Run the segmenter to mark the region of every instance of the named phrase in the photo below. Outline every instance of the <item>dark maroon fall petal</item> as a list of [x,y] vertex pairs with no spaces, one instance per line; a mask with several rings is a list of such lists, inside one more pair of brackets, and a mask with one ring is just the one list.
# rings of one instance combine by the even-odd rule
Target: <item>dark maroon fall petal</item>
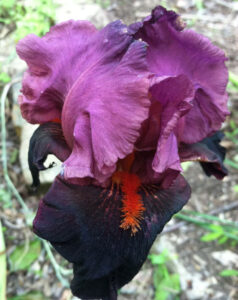
[[86,299],[104,298],[109,300],[112,293],[130,281],[137,273],[146,259],[151,246],[157,235],[171,218],[176,213],[185,205],[190,195],[190,188],[184,178],[179,175],[170,188],[162,190],[158,185],[141,185],[139,192],[146,210],[140,223],[141,229],[133,236],[130,229],[126,230],[120,228],[122,201],[123,194],[116,186],[107,188],[96,186],[81,186],[68,183],[58,176],[49,191],[41,201],[34,223],[34,232],[42,238],[50,241],[55,248],[61,255],[74,264],[74,277],[71,286],[74,295]]
[[212,136],[204,139],[201,142],[189,145],[190,144],[181,144],[179,151],[179,154],[182,161],[199,161],[206,175],[209,176],[214,175],[218,179],[222,179],[229,173],[223,163],[225,158],[226,150],[223,146],[219,145],[224,135],[222,132],[217,132]]
[[[46,123],[39,126],[31,137],[28,154],[28,161],[33,180],[33,186],[36,187],[40,184],[39,177],[39,171],[47,169],[44,165],[46,159],[48,154],[54,154],[59,160],[64,161],[70,155],[71,151],[66,142],[63,135],[62,129],[60,124],[56,123]],[[48,168],[52,167],[54,165],[50,165]]]

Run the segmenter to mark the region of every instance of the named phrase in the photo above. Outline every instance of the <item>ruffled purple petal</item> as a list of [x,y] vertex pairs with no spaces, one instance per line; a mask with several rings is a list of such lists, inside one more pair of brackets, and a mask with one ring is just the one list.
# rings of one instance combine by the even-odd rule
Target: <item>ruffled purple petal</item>
[[146,18],[143,23],[137,23],[130,26],[131,32],[135,34],[136,38],[140,38],[149,44],[147,58],[149,69],[157,76],[175,76],[181,74],[185,74],[192,82],[196,91],[194,99],[194,106],[184,118],[180,125],[183,129],[180,134],[180,140],[185,143],[196,143],[219,129],[227,114],[227,98],[226,87],[228,80],[228,72],[225,63],[226,58],[223,51],[214,45],[205,37],[193,31],[188,29],[181,31],[184,27],[179,16],[172,11],[168,11],[162,7],[159,6],[152,11],[152,15]]
[[109,297],[112,287],[117,290],[132,279],[140,269],[157,234],[161,232],[165,224],[171,218],[173,214],[179,211],[187,201],[190,195],[190,189],[183,177],[179,176],[168,190],[163,190],[156,186],[145,185],[140,187],[139,194],[141,195],[145,210],[140,224],[141,228],[135,235],[131,235],[131,231],[120,228],[122,201],[122,192],[116,188],[103,188],[91,185],[87,186],[72,185],[57,177],[50,190],[42,200],[34,222],[34,232],[41,237],[50,241],[59,253],[74,264],[74,278],[71,285],[74,295],[85,299]]
[[[148,169],[146,173],[147,173],[148,178],[151,178],[150,172],[153,178],[161,177],[162,174],[168,171],[175,174],[170,178],[175,178],[181,170],[180,159],[178,152],[178,141],[180,132],[179,127],[179,123],[181,119],[191,108],[194,95],[194,90],[193,86],[189,80],[185,75],[179,75],[179,76],[163,78],[157,78],[156,83],[154,83],[150,89],[151,99],[152,104],[151,105],[148,119],[143,123],[140,137],[136,144],[136,150],[141,151],[149,151],[154,150],[154,157],[152,162],[146,164]],[[140,160],[136,159],[135,164]]]
[[226,150],[224,147],[219,144],[223,137],[223,133],[218,132],[212,136],[205,139],[198,143],[192,144],[181,144],[179,150],[179,154],[182,161],[199,161],[203,169],[207,176],[214,175],[218,179],[223,179],[228,173],[228,172],[223,163],[225,158]]
[[[43,166],[48,154],[53,154],[62,161],[66,160],[70,156],[71,151],[66,142],[63,135],[62,129],[60,124],[54,123],[46,123],[39,126],[34,133],[31,138],[28,153],[28,161],[33,180],[33,186],[36,187],[40,184],[39,177],[39,171],[44,170],[48,167]],[[52,167],[51,164],[48,168]]]
[[31,123],[43,123],[58,118],[62,120],[62,127],[67,143],[72,150],[72,154],[64,164],[64,177],[72,181],[78,178],[92,177],[101,182],[110,177],[115,170],[117,160],[124,157],[133,151],[134,144],[138,137],[141,124],[147,117],[150,103],[148,96],[149,83],[146,60],[146,46],[144,42],[135,41],[125,25],[118,21],[111,23],[100,31],[96,30],[89,22],[69,21],[53,27],[45,37],[41,38],[31,35],[20,41],[17,47],[18,55],[27,62],[29,69],[25,75],[20,103],[23,116]]
[[191,103],[194,95],[194,91],[193,87],[191,83],[186,76],[182,75],[175,77],[170,77],[160,82],[153,85],[150,90],[153,99],[159,102],[162,107],[161,120],[160,119],[161,124],[160,135],[158,141],[156,153],[153,161],[152,166],[153,170],[158,173],[162,173],[169,169],[177,171],[181,171],[180,160],[178,153],[178,146],[176,133],[178,124],[181,117],[188,112],[192,108]]
[[66,179],[77,178],[88,176],[92,176],[100,182],[104,181],[112,175],[116,168],[116,163],[118,159],[122,159],[133,151],[134,145],[139,136],[139,132],[142,122],[148,117],[148,113],[150,102],[148,98],[149,81],[147,78],[147,70],[145,58],[146,52],[146,45],[142,42],[135,41],[129,47],[127,51],[121,59],[117,58],[118,54],[114,53],[112,48],[108,54],[99,61],[79,78],[67,97],[63,110],[63,114],[62,123],[67,142],[73,147],[72,154],[64,164],[64,176]]
[[61,113],[64,101],[67,94],[77,78],[86,69],[88,57],[90,57],[92,53],[89,47],[92,38],[97,30],[90,22],[84,21],[73,21],[71,20],[52,27],[50,31],[44,37],[40,38],[32,34],[28,35],[17,44],[17,52],[21,59],[25,60],[29,69],[25,72],[23,80],[22,93],[19,97],[20,106],[23,117],[30,123],[43,123],[51,121],[56,118],[61,118]]

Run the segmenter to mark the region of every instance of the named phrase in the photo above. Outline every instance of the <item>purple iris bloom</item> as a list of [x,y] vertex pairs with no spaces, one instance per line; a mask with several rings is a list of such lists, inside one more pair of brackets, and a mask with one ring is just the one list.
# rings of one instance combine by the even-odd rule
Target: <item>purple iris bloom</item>
[[154,9],[151,15],[141,22],[126,26],[119,21],[112,22],[99,31],[88,21],[69,21],[55,26],[42,38],[30,34],[17,44],[17,53],[29,65],[23,79],[22,93],[19,97],[22,115],[28,122],[40,125],[31,138],[29,153],[29,163],[35,187],[39,184],[39,171],[45,169],[44,162],[48,154],[55,154],[63,163],[62,172],[56,178],[49,191],[41,201],[34,222],[34,232],[51,243],[58,252],[74,265],[74,278],[71,284],[72,291],[76,296],[86,299],[117,299],[117,290],[132,279],[142,266],[153,242],[164,226],[186,203],[190,196],[190,187],[181,174],[181,161],[199,161],[206,174],[221,179],[228,173],[223,165],[225,150],[219,143],[223,135],[217,132],[228,113],[226,88],[228,77],[225,54],[206,38],[186,28],[178,15],[159,6]]

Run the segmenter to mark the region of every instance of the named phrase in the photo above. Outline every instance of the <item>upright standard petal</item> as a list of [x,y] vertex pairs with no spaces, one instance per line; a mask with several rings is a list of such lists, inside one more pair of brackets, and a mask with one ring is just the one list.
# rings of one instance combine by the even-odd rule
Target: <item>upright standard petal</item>
[[[94,176],[99,182],[103,182],[112,175],[116,168],[116,161],[123,158],[133,151],[134,145],[139,136],[139,131],[142,123],[148,116],[148,112],[150,103],[148,96],[149,82],[146,61],[146,44],[142,42],[136,41],[129,44],[129,39],[127,52],[124,47],[119,51],[117,44],[112,44],[110,48],[107,52],[102,51],[102,55],[101,59],[96,61],[95,64],[79,77],[67,97],[65,103],[63,110],[62,119],[63,130],[68,144],[72,146],[73,150],[72,154],[64,164],[64,176],[66,179],[77,178],[81,178],[85,176]],[[108,47],[105,41],[107,35],[114,35],[118,34],[118,28],[110,25],[102,31],[98,33],[98,37],[94,43],[98,43],[98,48],[103,47]],[[125,35],[125,39],[128,40],[128,33],[125,32],[126,28],[120,28],[120,35]],[[106,37],[104,31],[108,32]]]
[[150,91],[154,99],[159,102],[162,107],[161,120],[161,126],[160,135],[158,142],[156,153],[152,165],[153,169],[158,173],[162,173],[169,169],[179,172],[181,171],[180,160],[178,153],[178,145],[176,133],[177,133],[177,127],[181,117],[185,114],[190,110],[192,106],[191,104],[194,94],[193,86],[187,77],[183,75],[175,77],[170,77],[161,81],[161,82],[155,84],[151,87]]
[[41,38],[31,35],[19,42],[17,49],[19,56],[28,63],[29,69],[25,75],[20,103],[23,116],[31,123],[43,123],[51,121],[56,118],[61,119],[64,135],[68,145],[72,150],[72,154],[64,164],[64,175],[66,179],[72,180],[76,178],[93,177],[101,183],[112,175],[116,167],[116,161],[133,151],[133,145],[138,137],[141,124],[147,117],[150,103],[148,96],[149,83],[146,60],[146,46],[144,42],[135,41],[132,35],[128,32],[128,28],[119,21],[115,21],[98,32],[89,22],[75,21],[69,21],[53,27],[45,37]]
[[81,186],[69,184],[58,176],[50,190],[41,202],[33,227],[36,234],[50,241],[59,253],[74,264],[74,277],[71,286],[73,292],[76,296],[86,299],[91,299],[109,297],[112,289],[116,291],[133,278],[140,269],[157,234],[161,232],[166,222],[185,205],[190,195],[190,189],[183,177],[179,176],[174,182],[169,189],[165,190],[156,185],[141,185],[139,192],[145,208],[143,218],[140,223],[141,229],[134,234],[129,230],[125,230],[120,226],[122,209],[122,190],[115,185],[104,189],[96,186]]
[[[143,161],[145,164],[143,173],[147,174],[148,178],[160,180],[159,179],[164,172],[164,177],[166,177],[166,186],[169,185],[168,177],[165,174],[169,175],[170,179],[173,180],[179,173],[182,169],[180,165],[180,159],[178,151],[179,131],[179,123],[181,119],[192,107],[192,102],[194,95],[194,89],[192,84],[188,78],[184,75],[178,75],[180,76],[168,77],[157,77],[150,89],[150,93],[151,105],[148,119],[143,122],[140,137],[136,144],[136,150],[141,152],[142,151],[145,158],[135,159],[135,164],[139,164],[139,170],[141,167]],[[151,155],[154,150],[154,156],[151,162]],[[150,155],[145,155],[145,151],[149,151]],[[146,163],[145,161],[146,156],[150,160]],[[138,167],[134,165],[134,170],[138,169]]]
[[131,25],[130,30],[134,33],[136,37],[141,39],[148,43],[148,48],[147,59],[150,70],[157,76],[175,76],[181,74],[185,74],[193,83],[196,92],[194,98],[194,106],[180,122],[181,131],[180,136],[181,141],[185,143],[194,143],[199,141],[211,134],[220,129],[221,125],[228,113],[227,108],[227,98],[226,87],[228,80],[228,72],[225,63],[226,58],[223,51],[214,45],[205,37],[189,29],[183,30],[184,26],[180,18],[177,14],[162,7],[158,6],[152,11],[152,15],[146,18],[143,23],[138,23]]
[[17,52],[21,59],[26,61],[28,68],[24,75],[22,87],[22,95],[19,96],[19,101],[23,117],[29,122],[39,124],[51,121],[56,118],[61,119],[61,112],[65,98],[78,76],[85,70],[88,58],[92,53],[89,46],[93,35],[97,32],[96,28],[88,21],[68,21],[55,26],[42,38],[32,34],[29,35],[17,43]]

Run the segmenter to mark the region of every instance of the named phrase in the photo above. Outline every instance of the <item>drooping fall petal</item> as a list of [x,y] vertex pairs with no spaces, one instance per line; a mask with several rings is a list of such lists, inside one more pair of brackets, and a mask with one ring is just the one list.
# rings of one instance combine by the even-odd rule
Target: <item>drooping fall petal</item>
[[71,286],[74,294],[85,299],[105,297],[109,295],[112,277],[116,290],[131,280],[139,270],[145,260],[151,246],[158,233],[162,231],[165,223],[169,221],[173,214],[179,211],[187,201],[190,195],[190,188],[181,175],[176,179],[169,189],[165,190],[156,185],[141,185],[139,192],[145,208],[140,224],[141,229],[133,235],[130,229],[126,230],[120,227],[122,216],[122,192],[116,185],[104,189],[98,186],[82,186],[69,184],[58,176],[49,191],[41,201],[34,223],[34,230],[36,234],[45,239],[49,240],[59,253],[74,264],[74,278]]
[[59,160],[63,161],[67,159],[71,152],[71,151],[66,142],[63,135],[62,129],[60,124],[50,122],[52,123],[46,123],[38,127],[31,138],[28,153],[28,160],[29,166],[33,179],[33,186],[37,187],[39,184],[39,171],[44,170],[48,167],[43,166],[48,154],[54,154]]
[[224,135],[220,132],[218,132],[212,136],[205,139],[198,143],[192,144],[180,144],[179,154],[182,161],[199,161],[203,169],[207,176],[214,175],[218,179],[223,179],[228,173],[226,168],[223,163],[225,156],[226,151],[224,147],[220,145],[220,143]]

